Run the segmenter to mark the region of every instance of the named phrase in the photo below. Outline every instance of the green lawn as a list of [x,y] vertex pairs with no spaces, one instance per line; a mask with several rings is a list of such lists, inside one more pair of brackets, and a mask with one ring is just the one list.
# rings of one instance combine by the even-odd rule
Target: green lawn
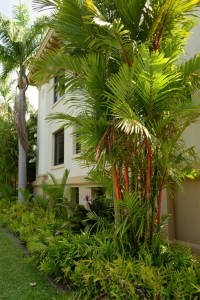
[[[22,250],[18,248],[18,247],[0,227],[0,300],[38,300],[67,299],[67,296],[64,296],[58,293],[56,289],[51,285],[45,277],[36,267],[26,263],[24,259],[24,255]],[[36,286],[31,287],[29,283],[33,283],[36,282]]]

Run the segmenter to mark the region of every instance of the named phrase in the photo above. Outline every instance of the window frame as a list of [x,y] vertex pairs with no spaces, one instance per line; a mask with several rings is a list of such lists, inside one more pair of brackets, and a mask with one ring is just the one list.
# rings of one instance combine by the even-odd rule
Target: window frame
[[73,130],[73,155],[79,155],[81,152],[81,143],[79,142],[77,142],[78,134],[75,133],[75,131],[76,127],[74,125]]
[[78,135],[76,135],[75,138],[75,154],[80,154],[81,152],[81,143],[79,142],[77,142]]
[[59,165],[64,164],[64,133],[64,129],[62,129],[54,133],[54,166],[55,166]]
[[61,95],[61,93],[57,91],[58,86],[58,82],[57,78],[58,78],[57,75],[54,79],[54,103],[53,104],[57,103],[61,98],[63,95],[62,93]]

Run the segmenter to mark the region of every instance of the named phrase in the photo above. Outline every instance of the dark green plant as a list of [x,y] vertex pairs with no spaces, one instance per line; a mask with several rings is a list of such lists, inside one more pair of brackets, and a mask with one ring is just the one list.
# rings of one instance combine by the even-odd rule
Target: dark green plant
[[31,202],[30,205],[17,203],[8,209],[1,207],[0,222],[3,216],[7,222],[6,226],[26,243],[31,254],[31,261],[37,263],[40,269],[47,274],[55,273],[57,280],[63,280],[74,291],[67,296],[67,299],[108,299],[122,299],[175,300],[179,299],[192,300],[197,300],[200,295],[199,287],[200,285],[200,262],[199,257],[193,256],[190,251],[188,246],[176,244],[172,246],[158,234],[151,247],[143,244],[136,253],[128,237],[131,233],[130,222],[126,221],[127,218],[134,221],[134,216],[125,211],[135,205],[135,197],[129,195],[129,200],[133,204],[128,204],[123,208],[120,203],[120,222],[116,228],[114,221],[109,224],[100,223],[94,232],[91,231],[79,233],[74,233],[71,228],[67,226],[62,232],[62,234],[54,235],[58,231],[62,224],[62,220],[57,220],[51,206],[45,210]]
[[32,109],[30,103],[29,103],[26,98],[27,110],[28,115],[29,113],[29,117],[26,123],[27,128],[27,132],[29,144],[29,147],[27,155],[27,189],[31,192],[33,193],[33,189],[32,182],[35,180],[36,176],[36,160],[37,140],[37,115],[36,111]]
[[[141,222],[134,220],[134,215],[125,211],[123,223],[130,236],[130,243],[134,240],[133,246],[137,251],[144,242],[148,246],[154,243],[161,221],[162,191],[171,180],[180,186],[186,176],[194,178],[195,172],[192,167],[197,157],[194,148],[185,149],[182,140],[182,132],[199,117],[200,106],[199,97],[194,94],[199,87],[200,79],[199,73],[200,63],[200,55],[198,54],[187,62],[177,63],[180,59],[191,29],[195,24],[194,12],[200,4],[199,0],[190,2],[174,0],[170,1],[147,0],[137,1],[133,0],[81,1],[68,0],[62,1],[34,0],[40,9],[52,8],[52,17],[49,21],[49,26],[55,30],[58,37],[63,43],[61,48],[47,51],[41,59],[37,60],[35,66],[37,70],[33,75],[33,80],[38,84],[44,82],[44,78],[57,78],[71,96],[67,102],[72,109],[64,113],[56,113],[48,116],[47,120],[61,120],[65,126],[76,128],[74,134],[81,145],[81,152],[78,158],[80,164],[90,166],[100,173],[109,177],[112,188],[116,226],[120,223],[121,216],[117,208],[119,203],[126,198],[129,192],[131,198],[134,192],[138,203],[134,203],[137,216],[141,205],[141,210],[139,218]],[[78,93],[74,91],[78,89],[82,94]]]
[[48,173],[52,181],[52,184],[49,184],[45,182],[40,185],[41,188],[48,198],[49,202],[53,205],[57,203],[62,203],[69,195],[69,193],[67,193],[66,185],[68,177],[70,171],[67,169],[66,169],[63,174],[61,182],[58,182],[58,181],[53,174],[49,173]]
[[46,183],[41,184],[40,186],[45,195],[44,197],[40,195],[36,195],[33,199],[33,203],[38,207],[42,207],[46,212],[50,207],[54,212],[56,220],[62,220],[63,222],[60,228],[55,234],[61,234],[66,227],[70,227],[77,231],[84,230],[84,226],[82,222],[86,217],[87,211],[83,205],[80,205],[71,200],[70,201],[70,196],[71,190],[66,185],[69,173],[69,169],[66,169],[60,183],[52,174],[48,173],[52,181],[52,184]]
[[86,226],[86,231],[91,230],[89,231],[94,232],[103,226],[108,227],[113,227],[114,218],[113,209],[113,200],[109,199],[104,196],[96,196],[95,198],[90,201],[91,200],[86,200],[86,204],[88,212],[87,213],[87,218],[85,218],[84,223]]
[[18,141],[14,124],[14,122],[11,116],[8,118],[1,118],[0,121],[0,175],[0,181],[1,185],[13,187],[16,191],[17,179],[17,164],[18,160],[17,153],[17,147]]
[[35,195],[33,199],[32,200],[33,204],[34,202],[34,207],[38,207],[43,209],[44,211],[48,211],[47,210],[49,206],[49,200],[45,197],[41,195]]
[[6,206],[10,207],[12,205],[16,202],[17,198],[16,197],[15,190],[14,188],[9,186],[5,186],[1,185],[0,188],[0,203],[2,200],[8,204]]
[[29,202],[33,195],[34,194],[31,194],[29,190],[25,190],[21,188],[19,188],[20,192],[22,195],[25,202]]

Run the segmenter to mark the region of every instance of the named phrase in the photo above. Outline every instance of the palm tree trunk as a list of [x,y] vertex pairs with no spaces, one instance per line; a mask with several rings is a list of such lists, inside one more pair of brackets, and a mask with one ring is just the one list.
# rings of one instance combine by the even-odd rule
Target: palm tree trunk
[[118,176],[116,168],[116,165],[113,165],[113,174],[114,182],[115,190],[116,200],[119,200],[120,199],[119,188]]
[[162,193],[163,187],[166,174],[167,170],[165,170],[164,175],[161,180],[160,183],[159,191],[158,200],[157,216],[157,222],[159,226],[161,222],[161,209]]
[[117,200],[119,200],[119,190],[117,174],[116,166],[114,163],[112,166],[113,182],[113,196],[114,208],[115,224],[116,228],[118,227],[119,221],[119,217],[117,204]]
[[126,163],[124,166],[124,170],[125,184],[126,192],[129,192],[129,176],[128,171],[129,173],[128,166]]
[[[20,202],[24,202],[24,199],[22,195],[19,190],[19,188],[26,189],[27,185],[27,170],[26,157],[26,153],[24,145],[22,144],[22,140],[19,135],[18,138],[18,185],[18,197]],[[25,89],[19,89],[19,118],[20,130],[22,133],[22,135],[23,137],[26,132],[26,127],[25,112],[26,108],[25,101]]]
[[148,243],[150,236],[150,200],[151,180],[151,146],[147,144],[147,170],[146,187],[146,199],[148,203],[148,206],[146,216],[146,240]]

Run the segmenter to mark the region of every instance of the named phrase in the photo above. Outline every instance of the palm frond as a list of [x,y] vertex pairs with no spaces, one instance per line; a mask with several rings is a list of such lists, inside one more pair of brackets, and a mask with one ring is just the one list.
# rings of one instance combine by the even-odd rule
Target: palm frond
[[183,75],[183,78],[186,83],[188,85],[192,92],[194,92],[200,88],[200,54],[196,54],[194,57],[180,64],[179,68]]
[[133,60],[133,47],[134,41],[130,39],[130,33],[129,31],[124,29],[124,25],[122,24],[121,20],[114,20],[112,24],[105,22],[102,20],[98,18],[94,18],[92,22],[97,26],[101,28],[101,30],[102,31],[98,33],[98,38],[95,39],[91,41],[90,46],[91,47],[95,47],[95,49],[102,48],[112,52],[112,57],[118,61],[119,61],[121,56],[124,60],[129,66],[132,64]]
[[35,67],[33,67],[37,70],[31,77],[35,83],[40,85],[45,83],[46,82],[51,78],[53,78],[57,76],[64,76],[66,80],[66,84],[65,87],[73,87],[80,86],[85,80],[81,70],[82,61],[80,58],[76,57],[70,58],[66,53],[61,50],[51,50],[45,54],[44,58],[39,60],[34,63]]
[[53,174],[48,172],[48,174],[50,177],[56,189],[57,188],[59,187],[57,186],[60,186],[57,179],[56,178]]
[[[128,0],[125,2],[118,0],[114,0],[114,4],[115,4],[117,10],[121,12],[120,13],[124,26],[125,24],[125,29],[127,29],[130,31],[132,38],[132,39],[136,39],[136,38],[139,33],[141,23],[142,19],[141,17],[143,14],[145,10],[147,3],[147,1],[145,0],[140,1],[134,0]],[[131,10],[131,14],[129,13]]]
[[13,17],[13,19],[15,19],[17,25],[20,26],[24,27],[24,28],[28,26],[30,21],[30,17],[29,8],[27,4],[25,3],[19,2],[19,5],[13,5],[12,13]]
[[40,11],[50,9],[55,9],[56,6],[58,2],[57,0],[33,0],[33,9],[37,11]]
[[62,177],[61,185],[63,189],[65,188],[66,184],[70,171],[67,169],[64,171],[64,173]]
[[14,12],[13,10],[15,20],[11,20],[7,18],[0,15],[0,36],[1,40],[0,51],[0,60],[3,64],[4,71],[2,72],[4,77],[10,72],[24,64],[27,66],[28,60],[34,55],[41,43],[45,29],[42,25],[40,21],[45,19],[41,18],[37,20],[31,25],[29,22],[29,16],[28,9],[26,5],[25,6],[20,2],[19,6],[14,6]]
[[103,150],[106,146],[106,149],[109,156],[112,153],[113,147],[115,143],[116,139],[116,131],[114,126],[113,125],[109,125],[106,129],[106,130],[99,142],[97,147],[95,157],[95,161],[98,161]]
[[[56,30],[63,41],[65,41],[65,47],[70,50],[72,48],[77,48],[86,49],[91,39],[93,39],[93,31],[91,26],[85,22],[84,18],[88,13],[87,7],[85,5],[85,1],[79,0],[74,1],[72,0],[66,1],[56,1],[56,12],[51,25],[56,26]],[[69,20],[66,22],[65,20]]]
[[82,125],[81,119],[75,116],[76,117],[69,115],[71,114],[61,113],[53,113],[49,114],[46,118],[46,120],[52,121],[53,120],[57,120],[57,122],[61,122],[64,124],[61,126],[67,127],[77,125]]

